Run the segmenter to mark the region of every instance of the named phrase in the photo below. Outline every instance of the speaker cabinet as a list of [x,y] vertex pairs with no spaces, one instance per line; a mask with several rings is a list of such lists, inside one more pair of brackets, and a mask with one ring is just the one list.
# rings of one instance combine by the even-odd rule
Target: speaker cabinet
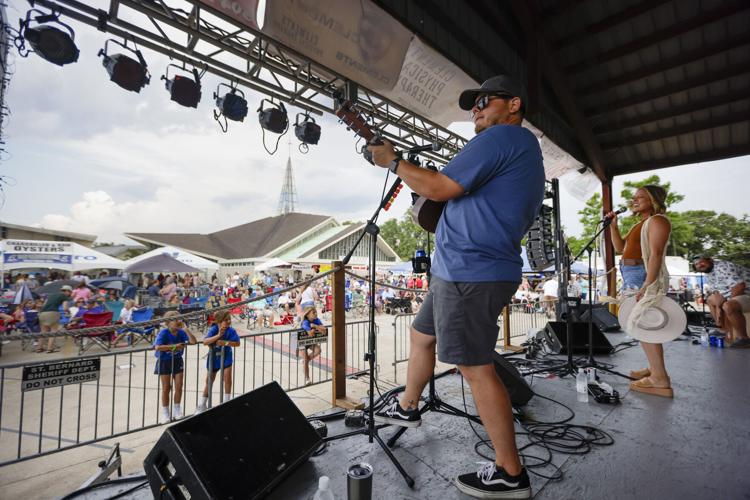
[[[588,322],[572,322],[573,333],[571,346],[573,353],[585,354],[589,352],[588,333]],[[594,354],[609,354],[615,349],[596,324],[592,324],[593,350]],[[555,321],[553,322],[548,322],[545,328],[548,334],[556,336],[562,347],[561,354],[567,354],[567,322]]]
[[[617,317],[610,313],[605,304],[593,304],[593,322],[602,332],[613,332],[622,330]],[[589,308],[588,304],[582,304],[580,309],[582,311],[580,315],[581,321],[587,322],[589,318]]]
[[515,407],[523,406],[533,397],[533,392],[523,377],[516,368],[497,352],[493,352],[493,362],[496,372],[508,391],[512,405]]
[[216,499],[252,499],[264,497],[294,469],[308,459],[321,443],[321,438],[290,398],[275,381],[251,392],[214,407],[198,415],[186,418],[168,427],[143,462],[154,498],[203,500]]

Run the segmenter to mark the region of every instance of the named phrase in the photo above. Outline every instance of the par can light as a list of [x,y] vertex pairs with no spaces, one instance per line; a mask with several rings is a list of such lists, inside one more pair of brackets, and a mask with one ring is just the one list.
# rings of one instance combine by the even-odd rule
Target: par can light
[[[20,38],[16,43],[22,56],[26,56],[29,52],[24,52],[24,42],[28,42],[32,50],[45,60],[60,66],[78,61],[80,51],[75,44],[75,34],[72,28],[59,20],[59,14],[54,13],[46,14],[36,9],[32,9],[27,12],[26,20],[20,19]],[[53,23],[62,26],[64,30],[48,25]],[[31,27],[32,22],[37,22],[38,26]],[[32,17],[35,13],[40,15]]]
[[199,102],[202,96],[200,79],[202,77],[194,67],[192,70],[193,79],[180,75],[175,75],[173,79],[169,79],[169,67],[173,67],[181,70],[188,71],[183,68],[170,63],[161,79],[165,81],[165,86],[170,94],[171,100],[183,106],[197,108]]
[[[139,50],[128,47],[127,44],[123,44],[115,40],[107,40],[103,49],[99,51],[98,55],[103,57],[103,64],[110,76],[110,80],[124,89],[138,93],[144,87],[150,82],[150,77],[145,60]],[[138,60],[136,60],[124,54],[115,54],[111,56],[107,54],[108,44],[110,41],[134,53]]]
[[[309,114],[298,113],[296,117],[295,126],[295,135],[304,145],[314,145],[318,144],[321,134],[321,128]],[[300,123],[300,117],[303,117],[302,121]]]
[[[223,132],[226,132],[228,128],[227,120],[243,122],[248,113],[248,104],[246,99],[244,93],[235,86],[231,86],[223,83],[220,83],[213,95],[218,110],[214,110],[214,118],[219,124]],[[222,86],[229,88],[229,92],[225,93],[224,95],[220,95],[220,90]]]
[[[266,99],[262,99],[258,111],[260,125],[264,129],[277,134],[285,133],[288,128],[289,123],[286,109],[283,103],[279,102],[278,104]],[[263,102],[266,101],[273,107],[263,109]]]

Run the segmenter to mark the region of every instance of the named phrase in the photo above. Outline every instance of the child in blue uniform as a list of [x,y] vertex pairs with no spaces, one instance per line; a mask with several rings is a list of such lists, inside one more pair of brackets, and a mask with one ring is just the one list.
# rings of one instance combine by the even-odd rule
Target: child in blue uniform
[[[157,361],[154,373],[160,376],[161,388],[161,403],[162,407],[160,423],[169,423],[171,418],[178,419],[182,417],[181,403],[183,382],[183,351],[186,344],[196,344],[196,339],[181,319],[169,319],[179,314],[175,311],[170,311],[164,315],[167,328],[162,329],[158,334],[154,345]],[[172,416],[169,412],[170,394],[174,377],[174,401]]]
[[[316,308],[313,306],[307,306],[303,312],[303,318],[301,324],[301,328],[307,332],[325,334],[327,330],[320,319],[318,317]],[[298,357],[302,356],[304,363],[305,385],[310,385],[309,365],[310,361],[319,356],[321,352],[321,348],[319,344],[307,346],[301,346],[297,348]]]
[[[232,375],[233,353],[232,347],[238,347],[240,343],[239,335],[231,325],[231,315],[229,311],[225,310],[216,313],[213,325],[208,329],[206,338],[202,341],[204,345],[210,346],[212,350],[207,359],[207,368],[211,370],[207,376],[201,400],[196,410],[196,414],[205,410],[208,401],[209,375],[213,384],[217,373],[221,370],[221,358],[223,350],[224,356],[223,386],[224,392],[223,402],[231,399],[232,389]],[[213,358],[213,366],[209,365]]]

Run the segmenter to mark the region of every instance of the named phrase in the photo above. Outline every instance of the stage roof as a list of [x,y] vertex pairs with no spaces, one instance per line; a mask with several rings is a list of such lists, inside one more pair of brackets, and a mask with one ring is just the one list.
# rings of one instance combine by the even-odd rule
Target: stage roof
[[593,167],[600,178],[659,168],[721,159],[750,154],[750,3],[746,1],[618,0],[509,0],[503,3],[492,0],[418,0],[406,3],[400,0],[375,0],[403,24],[478,81],[502,72],[511,74],[528,85],[531,109],[527,119],[578,160]]

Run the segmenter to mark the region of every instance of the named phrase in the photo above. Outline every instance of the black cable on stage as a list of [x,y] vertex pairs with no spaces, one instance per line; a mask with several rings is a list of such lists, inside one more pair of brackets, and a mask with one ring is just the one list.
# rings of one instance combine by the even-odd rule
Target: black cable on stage
[[[61,500],[69,500],[77,497],[84,493],[97,489],[101,487],[108,486],[115,484],[127,483],[137,481],[141,481],[148,478],[145,474],[143,475],[120,478],[106,481],[102,483],[93,484],[72,492],[62,498]],[[137,486],[139,487],[132,490],[133,491],[143,486],[143,483]]]
[[[563,479],[563,472],[559,467],[552,463],[554,453],[582,455],[588,453],[594,445],[607,446],[614,444],[614,440],[611,435],[595,427],[568,423],[575,417],[575,412],[568,406],[561,402],[534,392],[535,396],[552,402],[565,408],[569,413],[568,417],[552,422],[545,422],[525,417],[523,414],[516,420],[522,428],[524,432],[516,432],[516,435],[527,436],[530,442],[518,449],[520,459],[529,473],[551,481],[558,481]],[[494,463],[496,457],[483,452],[481,447],[486,447],[489,451],[495,452],[490,440],[481,437],[475,428],[471,419],[466,419],[478,440],[474,445],[475,452],[482,458]],[[465,395],[465,388],[462,376],[462,396],[465,413],[468,413]],[[537,470],[551,467],[555,470],[552,475],[547,475]],[[544,452],[542,457],[527,451],[536,448]]]
[[124,497],[125,496],[139,489],[140,489],[149,484],[148,480],[134,487],[120,493],[114,496],[108,498],[107,500],[113,500]]

